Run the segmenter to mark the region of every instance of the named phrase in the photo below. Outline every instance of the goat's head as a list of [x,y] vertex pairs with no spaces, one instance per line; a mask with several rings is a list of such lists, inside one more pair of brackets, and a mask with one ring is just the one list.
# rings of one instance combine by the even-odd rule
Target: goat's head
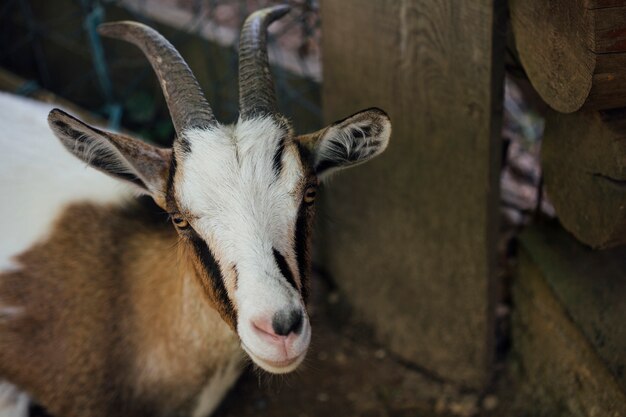
[[101,34],[126,40],[141,48],[151,63],[161,83],[177,135],[172,149],[161,149],[122,135],[102,131],[87,125],[59,110],[50,112],[49,122],[55,133],[69,150],[95,168],[133,184],[141,193],[148,194],[169,213],[208,299],[239,336],[243,347],[256,364],[270,372],[281,373],[295,369],[304,357],[310,341],[311,330],[305,307],[308,289],[309,245],[318,181],[333,171],[361,163],[381,153],[387,145],[391,129],[389,118],[379,109],[369,109],[335,123],[318,132],[295,137],[288,121],[277,112],[272,79],[269,72],[266,48],[266,27],[289,10],[284,5],[257,11],[247,19],[242,31],[240,49],[240,118],[236,124],[228,126],[217,123],[193,75],[178,52],[156,31],[139,23],[123,22],[102,25]]

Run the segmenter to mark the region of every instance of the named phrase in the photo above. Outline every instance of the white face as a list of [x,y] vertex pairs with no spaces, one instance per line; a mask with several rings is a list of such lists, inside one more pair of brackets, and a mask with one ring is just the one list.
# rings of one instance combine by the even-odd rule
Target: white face
[[310,202],[303,200],[305,194],[310,195],[317,181],[301,158],[300,153],[291,133],[270,118],[241,121],[235,126],[217,126],[210,131],[202,130],[189,131],[184,135],[189,149],[176,148],[175,198],[181,214],[200,239],[204,241],[219,268],[223,285],[236,316],[236,326],[244,349],[259,366],[274,373],[287,372],[297,367],[306,354],[311,334],[309,322],[301,292],[305,277],[301,277],[303,254],[298,255],[298,217],[306,214]]

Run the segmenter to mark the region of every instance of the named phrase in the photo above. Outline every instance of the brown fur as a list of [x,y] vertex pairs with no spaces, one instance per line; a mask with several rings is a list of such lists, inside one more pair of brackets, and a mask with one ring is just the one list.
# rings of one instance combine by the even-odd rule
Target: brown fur
[[134,203],[124,209],[77,203],[67,208],[47,240],[36,245],[18,258],[23,269],[0,276],[0,304],[22,309],[15,317],[0,317],[0,377],[15,383],[47,407],[52,414],[65,417],[132,416],[147,416],[189,413],[195,404],[195,396],[217,368],[239,352],[238,339],[213,309],[193,272],[188,269],[185,251],[176,250],[179,238],[166,218],[160,214],[147,215],[147,208]]

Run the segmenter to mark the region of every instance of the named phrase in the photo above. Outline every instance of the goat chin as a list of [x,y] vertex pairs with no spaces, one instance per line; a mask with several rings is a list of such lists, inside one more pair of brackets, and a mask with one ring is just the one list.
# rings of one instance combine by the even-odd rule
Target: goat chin
[[277,341],[278,346],[275,344],[260,343],[256,339],[254,344],[247,344],[242,340],[242,347],[256,365],[267,372],[275,374],[285,374],[294,371],[302,363],[306,356],[311,336],[310,324],[306,323],[299,335],[290,335],[287,339],[293,337],[296,341]]
[[273,374],[286,374],[291,372],[298,368],[305,358],[306,356],[306,352],[295,358],[281,362],[275,362],[264,360],[256,356],[244,347],[244,349],[246,352],[257,366],[266,371]]

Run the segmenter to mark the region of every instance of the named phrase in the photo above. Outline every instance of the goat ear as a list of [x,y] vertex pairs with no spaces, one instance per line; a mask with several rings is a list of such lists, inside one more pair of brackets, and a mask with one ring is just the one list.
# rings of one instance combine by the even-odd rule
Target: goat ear
[[54,133],[71,153],[89,165],[109,175],[133,184],[141,193],[151,195],[158,204],[164,203],[164,198],[171,157],[171,150],[156,147],[124,135],[103,131],[90,126],[58,109],[53,109],[48,115],[48,122]]
[[391,133],[391,121],[385,112],[376,108],[371,108],[360,112],[334,123],[321,131],[299,137],[298,141],[312,151],[314,170],[319,178],[323,180],[330,174],[341,169],[357,165],[367,161],[381,154],[387,147]]

